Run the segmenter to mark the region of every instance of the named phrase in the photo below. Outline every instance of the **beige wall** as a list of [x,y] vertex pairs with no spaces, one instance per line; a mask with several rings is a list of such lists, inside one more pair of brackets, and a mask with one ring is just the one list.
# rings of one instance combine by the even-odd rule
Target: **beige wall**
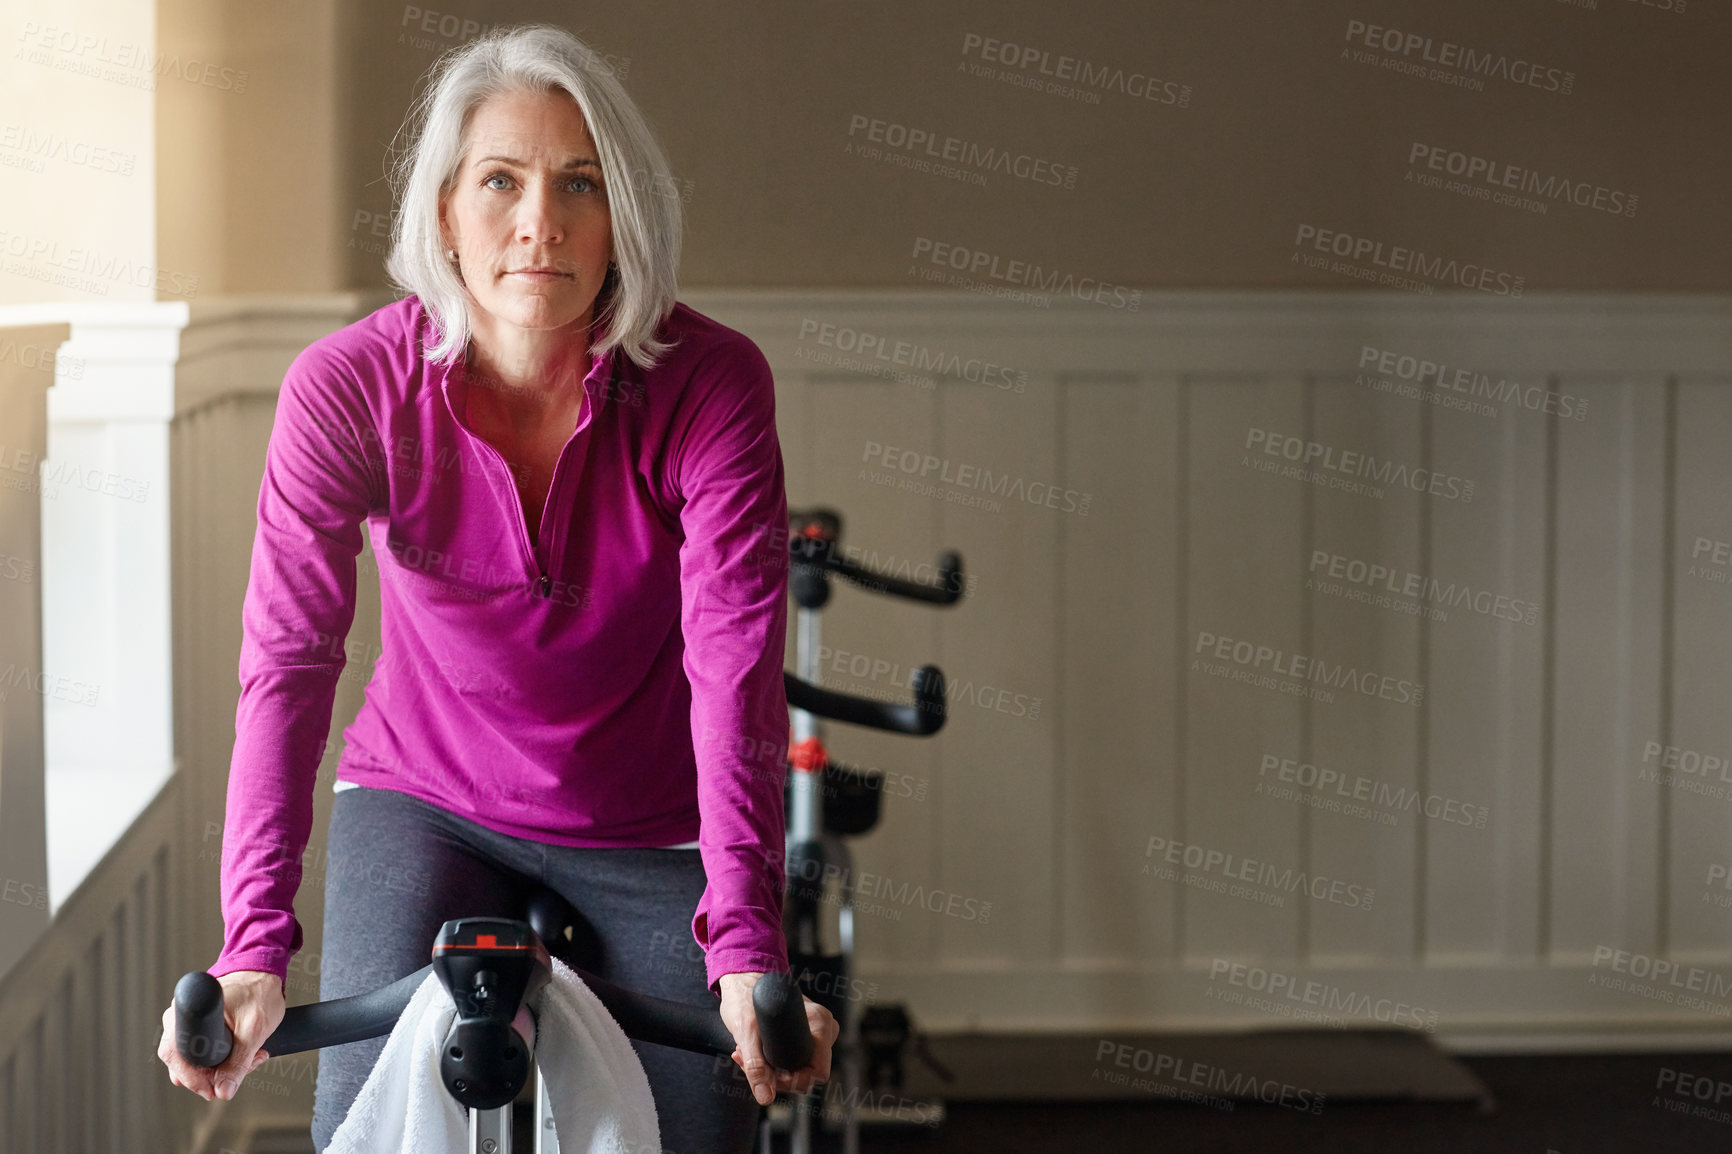
[[[624,79],[661,133],[677,176],[691,183],[685,281],[692,285],[905,286],[915,236],[924,236],[1113,282],[1164,287],[1347,285],[1353,281],[1291,263],[1297,226],[1307,223],[1492,266],[1536,289],[1709,289],[1729,286],[1725,150],[1704,147],[1732,134],[1719,51],[1732,29],[1725,7],[1693,4],[1682,14],[1615,0],[1588,11],[1551,0],[1488,0],[1432,6],[1429,18],[1388,0],[1091,5],[1104,14],[1079,22],[1074,7],[1026,3],[819,5],[782,0],[748,5],[645,4],[471,3],[452,13],[484,23],[522,19],[560,20],[604,52],[629,59]],[[407,5],[374,1],[361,6],[347,68],[362,80],[349,136],[350,196],[363,211],[388,212],[379,156],[433,50],[397,43]],[[1348,19],[1392,25],[1577,73],[1569,96],[1494,80],[1477,93],[1340,59]],[[1634,218],[1559,205],[1543,216],[1406,184],[1407,156],[1420,141],[1639,197]],[[1073,191],[994,173],[982,188],[844,153],[856,114],[1076,167]],[[964,72],[970,33],[1190,86],[1187,108],[1106,92],[1092,105]],[[350,284],[378,284],[378,256],[356,253]],[[438,48],[457,39],[416,33]]]
[[[383,286],[384,153],[428,64],[482,26],[526,20],[561,21],[613,58],[661,134],[688,202],[686,285],[916,286],[909,264],[918,237],[1113,283],[1152,287],[1354,286],[1349,276],[1296,264],[1295,239],[1305,224],[1490,269],[1527,290],[1716,290],[1732,286],[1725,206],[1732,116],[1717,55],[1732,29],[1725,7],[1681,0],[1598,0],[1592,9],[1556,0],[1474,0],[1421,16],[1389,0],[1112,6],[1083,22],[1050,5],[794,4],[573,6],[549,3],[234,0],[7,0],[0,23],[9,67],[0,72],[0,228],[16,238],[0,271],[0,301],[158,297]],[[1479,92],[1343,58],[1350,20],[1385,25],[1574,75],[1568,95],[1491,78]],[[1552,200],[1543,215],[1408,182],[1414,146],[1435,146],[1598,189],[1607,203],[1637,199],[1633,217]],[[848,153],[858,116],[1076,169],[1071,189],[990,171],[975,184]],[[1152,75],[1163,98],[1186,86],[1183,106],[1083,83],[1081,100],[970,73],[972,35],[1126,74],[1130,86]],[[53,137],[134,160],[129,174],[53,158],[31,172],[32,140]],[[16,55],[42,28],[71,28],[103,47]],[[150,53],[151,67],[111,64],[103,77],[66,67],[133,49]],[[100,283],[52,284],[44,276],[95,259]],[[25,271],[14,265],[20,242],[37,247]],[[125,260],[146,272],[111,271]]]
[[134,64],[152,57],[154,31],[149,4],[130,0],[0,0],[0,201],[0,304],[55,300],[134,301],[155,299],[153,112],[150,69]]
[[344,276],[334,215],[340,195],[335,159],[340,150],[338,109],[344,87],[338,74],[337,0],[298,0],[291,4],[205,0],[156,0],[163,49],[222,68],[213,84],[165,83],[160,87],[157,115],[160,180],[159,242],[165,266],[197,270],[198,293],[314,291],[340,287]]

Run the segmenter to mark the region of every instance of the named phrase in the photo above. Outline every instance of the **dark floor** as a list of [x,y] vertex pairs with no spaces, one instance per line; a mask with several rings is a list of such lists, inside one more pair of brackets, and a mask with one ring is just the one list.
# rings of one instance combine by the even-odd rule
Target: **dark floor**
[[[1277,1106],[1235,1102],[1231,1110],[1166,1103],[1096,1103],[1065,1105],[947,1104],[948,1117],[941,1127],[869,1127],[862,1130],[861,1154],[1142,1154],[1669,1154],[1732,1153],[1732,1054],[1691,1053],[1673,1055],[1461,1058],[1494,1092],[1498,1108],[1485,1114],[1473,1106],[1327,1103],[1316,1116]],[[259,1137],[248,1153],[312,1150],[304,1132]],[[1669,1111],[1663,1103],[1711,1111],[1707,1117]]]
[[[1732,1054],[1462,1058],[1497,1096],[1497,1110],[1486,1114],[1471,1106],[1327,1103],[1315,1116],[1279,1106],[1234,1102],[1230,1111],[1201,1106],[1159,1103],[1020,1105],[951,1103],[942,1127],[873,1128],[862,1131],[862,1154],[910,1154],[943,1151],[947,1154],[1104,1154],[1151,1151],[1175,1154],[1505,1154],[1687,1154],[1732,1151]],[[1711,1112],[1707,1117],[1671,1112],[1665,1102],[1687,1108],[1696,1104]],[[1682,1095],[1671,1087],[1681,1082],[1689,1093]]]

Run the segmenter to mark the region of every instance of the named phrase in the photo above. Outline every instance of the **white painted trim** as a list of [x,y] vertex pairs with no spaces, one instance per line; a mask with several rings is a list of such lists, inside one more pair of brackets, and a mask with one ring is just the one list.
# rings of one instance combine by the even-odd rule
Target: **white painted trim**
[[[43,534],[44,667],[88,689],[81,698],[50,697],[45,705],[51,902],[57,907],[69,897],[173,771],[169,432],[179,336],[190,312],[186,302],[153,303],[55,306],[72,326],[54,386],[48,393],[48,456],[43,473],[60,478],[53,500],[45,502]],[[79,372],[68,373],[67,358],[76,361]]]
[[[868,970],[858,975],[880,1002],[906,1002],[915,1008],[922,1029],[942,1034],[983,1029],[1011,1032],[1230,1032],[1339,1026],[1346,1028],[1424,1027],[1441,1043],[1464,1051],[1486,1046],[1518,1052],[1546,1040],[1617,1040],[1620,1047],[1657,1048],[1660,1039],[1732,1039],[1732,998],[1716,999],[1728,1012],[1712,1016],[1649,998],[1594,988],[1591,978],[1613,976],[1611,969],[1586,965],[1540,966],[1499,963],[1441,968],[1336,967],[1285,961],[1255,961],[1248,964],[1292,977],[1294,986],[1316,983],[1314,996],[1254,994],[1288,1013],[1228,1000],[1254,996],[1246,986],[1211,978],[1208,968],[968,966],[912,970]],[[1715,976],[1732,986],[1732,965],[1721,962]],[[1331,1010],[1330,998],[1360,1011]]]
[[839,290],[696,290],[681,296],[693,308],[755,337],[776,370],[815,368],[797,357],[802,322],[845,324],[893,343],[898,339],[945,351],[995,353],[998,362],[1029,371],[1082,376],[1099,374],[1352,372],[1367,342],[1423,356],[1436,341],[1476,368],[1509,372],[1630,372],[1661,366],[1672,371],[1724,373],[1732,340],[1732,294],[1531,294],[1515,300],[1472,294],[1433,297],[1360,292],[1146,291],[1136,313],[1065,300],[1044,310],[956,293]]
[[275,397],[290,361],[315,340],[362,318],[393,299],[388,293],[351,293],[220,297],[196,301],[180,338],[179,357],[174,384],[174,412],[177,417],[201,406],[233,395]]
[[1444,1051],[1463,1056],[1676,1053],[1721,1053],[1732,1048],[1732,1033],[1725,1030],[1663,1029],[1641,1027],[1621,1030],[1606,1029],[1569,1032],[1547,1032],[1536,1030],[1439,1033],[1434,1040]]

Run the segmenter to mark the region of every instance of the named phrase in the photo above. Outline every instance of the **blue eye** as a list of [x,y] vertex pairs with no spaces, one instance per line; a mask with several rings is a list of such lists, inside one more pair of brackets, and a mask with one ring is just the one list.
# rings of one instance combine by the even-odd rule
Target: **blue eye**
[[[567,186],[580,193],[599,192],[599,186],[590,178],[586,176],[577,176],[572,179]],[[493,185],[492,181],[499,180],[511,181],[511,175],[503,171],[496,171],[484,178],[483,185],[498,191],[504,191]]]

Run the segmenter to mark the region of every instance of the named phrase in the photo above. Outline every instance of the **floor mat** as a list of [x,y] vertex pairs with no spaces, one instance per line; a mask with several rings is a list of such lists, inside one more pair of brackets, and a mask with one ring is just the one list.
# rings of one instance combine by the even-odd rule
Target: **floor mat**
[[954,1077],[949,1082],[917,1055],[905,1053],[903,1094],[911,1098],[935,1097],[957,1102],[1147,1100],[1252,1100],[1304,1110],[1327,1101],[1470,1102],[1488,1109],[1493,1105],[1491,1092],[1473,1071],[1435,1046],[1427,1034],[1405,1030],[1281,1030],[1228,1034],[970,1034],[931,1036],[927,1048],[935,1062]]

